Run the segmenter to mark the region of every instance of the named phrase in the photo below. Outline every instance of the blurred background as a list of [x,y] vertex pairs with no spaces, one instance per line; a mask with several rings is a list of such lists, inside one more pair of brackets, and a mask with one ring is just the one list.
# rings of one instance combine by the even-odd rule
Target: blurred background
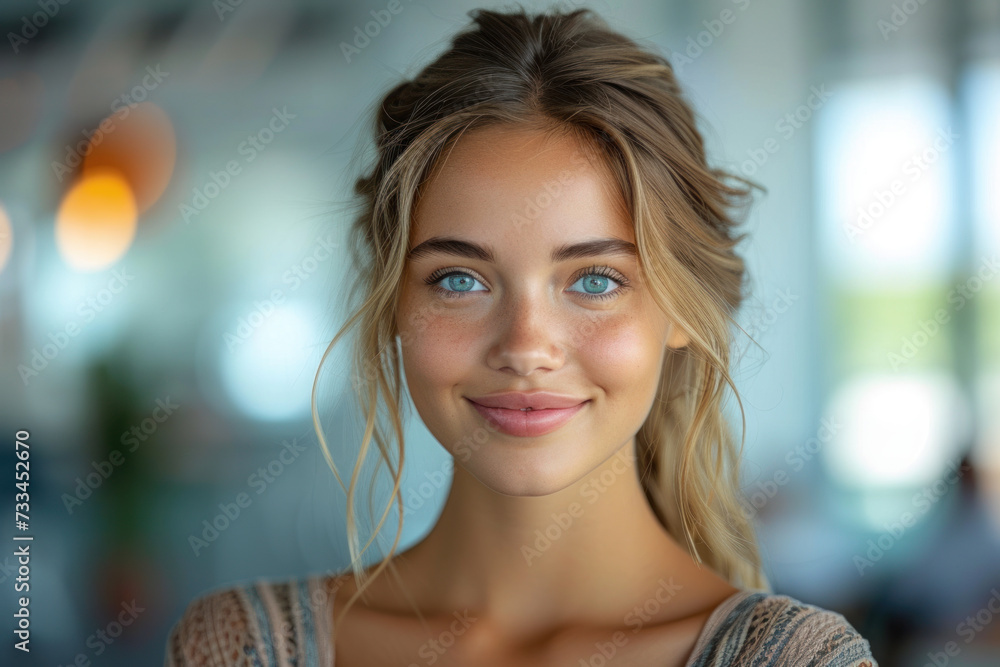
[[[5,547],[0,550],[3,665],[161,665],[168,630],[194,595],[239,581],[346,569],[345,496],[322,456],[310,419],[310,390],[320,357],[344,317],[350,188],[371,155],[371,106],[392,84],[432,60],[478,5],[471,2],[402,0],[398,13],[386,14],[387,1],[341,2],[36,0],[3,2],[0,11],[0,413]],[[1000,665],[1000,488],[1000,4],[993,0],[856,0],[801,3],[788,0],[564,2],[522,4],[528,9],[592,7],[614,27],[669,56],[700,118],[712,161],[766,186],[746,220],[754,296],[741,313],[736,378],[747,411],[744,486],[775,590],[842,613],[869,639],[880,665]],[[404,548],[432,527],[446,492],[446,453],[415,418],[407,426]],[[347,405],[341,349],[336,349],[320,375],[320,417],[339,469],[349,477],[359,436]],[[18,536],[30,534],[31,653],[13,649]],[[18,452],[30,451],[29,528],[20,531],[14,520]],[[388,489],[384,472],[374,506],[381,512]],[[381,544],[391,544],[396,518],[391,514]]]

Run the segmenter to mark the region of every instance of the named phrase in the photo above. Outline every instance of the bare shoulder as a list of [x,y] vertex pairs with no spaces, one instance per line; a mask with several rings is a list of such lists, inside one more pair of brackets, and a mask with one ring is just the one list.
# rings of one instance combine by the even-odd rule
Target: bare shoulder
[[[331,592],[335,610],[343,609],[350,601],[351,609],[379,610],[386,612],[399,612],[403,609],[409,609],[396,586],[390,581],[392,577],[387,568],[374,575],[375,565],[364,569],[363,584],[359,588],[357,575],[350,569],[329,575],[325,580],[327,587]],[[360,589],[360,594],[356,596]]]
[[673,598],[656,595],[652,596],[626,617],[626,628],[615,637],[622,645],[633,644],[632,649],[620,657],[631,654],[625,664],[656,664],[665,667],[683,667],[688,664],[708,633],[718,624],[717,617],[722,606],[740,591],[720,579],[712,577],[701,582],[701,586],[684,586],[686,596],[677,595]]

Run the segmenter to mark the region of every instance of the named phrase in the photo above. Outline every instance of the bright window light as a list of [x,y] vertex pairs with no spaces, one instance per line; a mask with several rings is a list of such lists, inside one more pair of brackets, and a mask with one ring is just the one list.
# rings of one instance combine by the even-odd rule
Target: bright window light
[[239,409],[253,418],[270,421],[299,419],[310,414],[310,395],[314,375],[325,346],[318,325],[322,318],[317,314],[299,304],[283,304],[266,314],[258,310],[248,312],[233,333],[223,340],[218,355],[222,380],[226,392]]
[[828,413],[838,415],[843,424],[831,443],[821,451],[834,478],[842,485],[873,490],[920,486],[935,481],[951,460],[957,457],[971,426],[968,408],[955,380],[948,374],[929,373],[897,376],[876,374],[856,377],[842,385],[833,395]]
[[997,121],[1000,117],[1000,62],[978,64],[970,69],[965,80],[970,135],[973,139],[970,143],[972,165],[971,174],[974,186],[973,211],[981,246],[987,253],[1000,251],[1000,196],[997,191],[997,184],[1000,180],[1000,125]]
[[947,90],[933,80],[924,78],[893,79],[850,82],[835,88],[832,97],[820,113],[817,122],[817,195],[819,220],[821,227],[821,249],[832,269],[846,281],[866,283],[874,278],[884,283],[943,275],[950,255],[951,177],[957,137],[949,122]]

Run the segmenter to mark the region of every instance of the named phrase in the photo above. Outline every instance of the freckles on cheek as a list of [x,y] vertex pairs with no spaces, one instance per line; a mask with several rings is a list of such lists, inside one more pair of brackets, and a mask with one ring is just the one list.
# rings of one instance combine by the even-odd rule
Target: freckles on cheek
[[466,375],[474,362],[474,350],[478,348],[479,337],[475,328],[467,324],[463,325],[461,319],[432,314],[423,318],[410,328],[409,343],[404,348],[408,376],[411,372],[413,378],[420,378],[421,383],[446,385],[458,382]]
[[634,323],[628,320],[618,322],[597,323],[587,335],[581,337],[578,351],[580,364],[589,372],[596,383],[608,387],[633,385],[649,375],[659,373],[660,352],[654,339]]

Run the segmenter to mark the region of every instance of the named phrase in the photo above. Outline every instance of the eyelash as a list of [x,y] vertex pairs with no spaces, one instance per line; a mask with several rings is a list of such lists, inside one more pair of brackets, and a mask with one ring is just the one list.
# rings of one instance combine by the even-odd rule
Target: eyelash
[[[583,292],[576,292],[591,300],[604,300],[618,297],[631,286],[630,281],[611,267],[594,265],[578,272],[574,277],[572,283],[576,282],[581,278],[592,275],[598,275],[610,278],[619,284],[618,288],[602,294],[590,294]],[[435,270],[424,282],[437,292],[446,298],[462,298],[465,293],[457,291],[445,289],[436,284],[445,278],[454,275],[467,275],[481,282],[485,282],[471,272],[465,269],[459,270],[453,267],[449,267]]]

